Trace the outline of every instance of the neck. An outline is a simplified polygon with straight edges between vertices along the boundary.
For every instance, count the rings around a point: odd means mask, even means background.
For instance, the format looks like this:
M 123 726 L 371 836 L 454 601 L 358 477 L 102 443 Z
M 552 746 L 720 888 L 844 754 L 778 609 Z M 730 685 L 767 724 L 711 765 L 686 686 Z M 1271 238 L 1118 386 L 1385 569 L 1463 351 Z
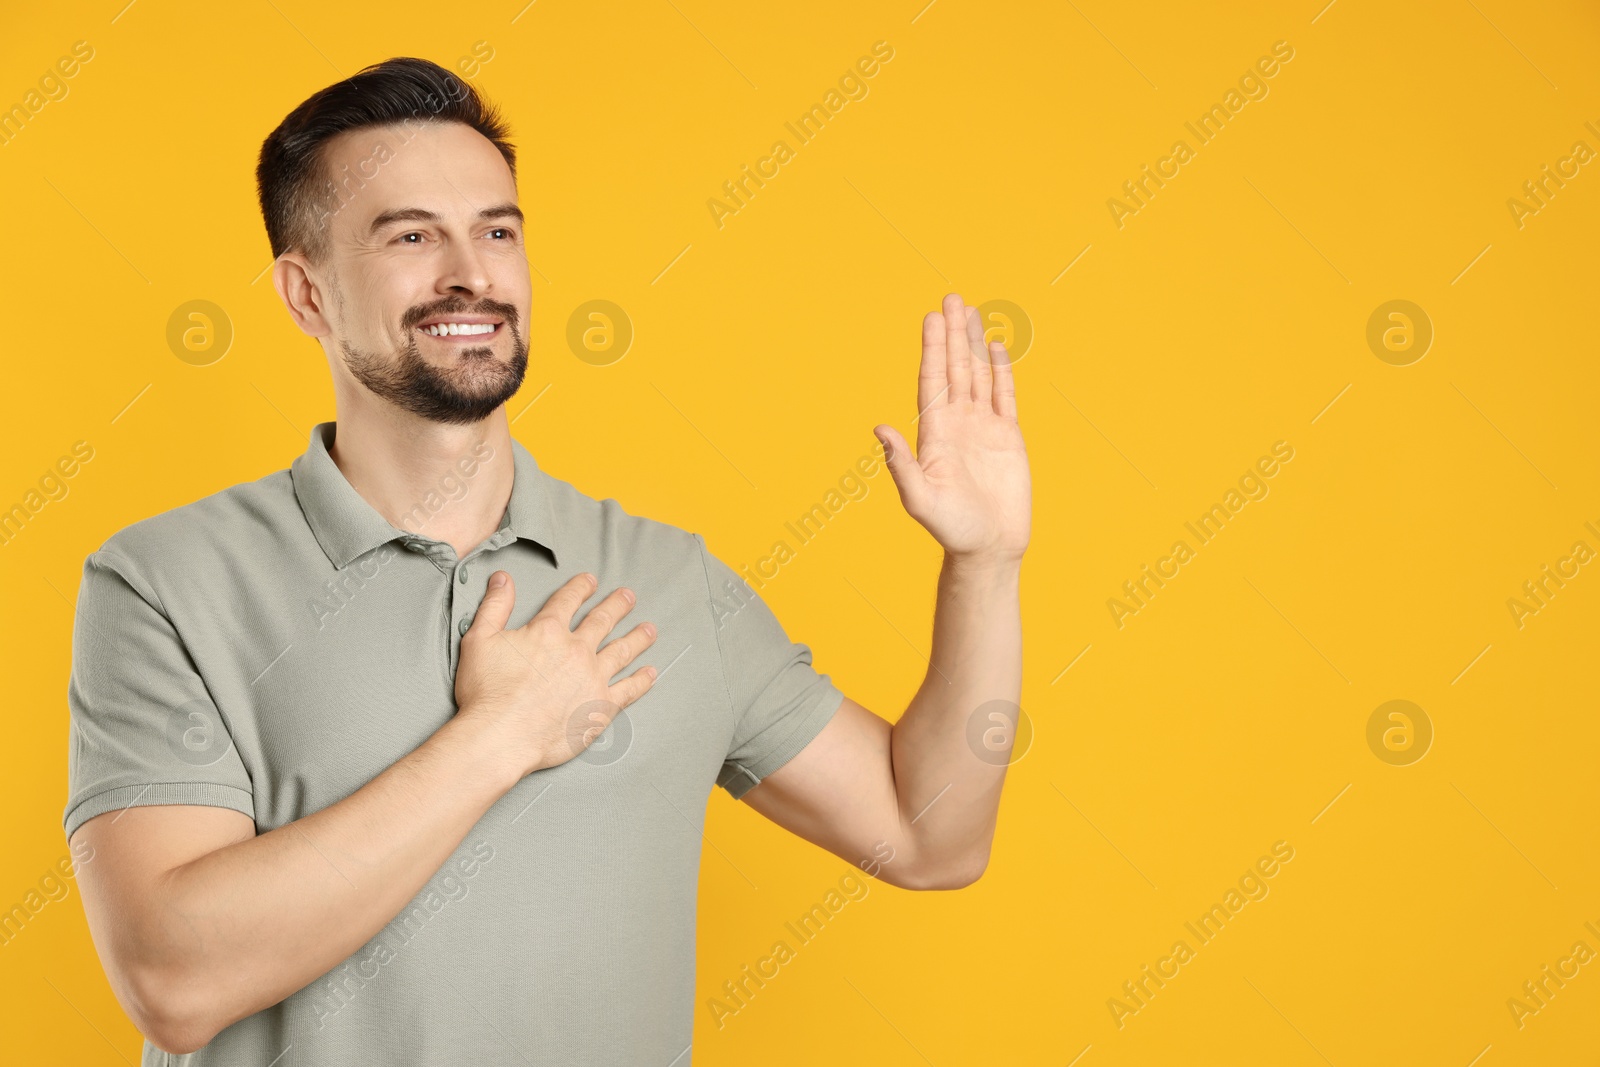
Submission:
M 437 423 L 390 408 L 356 404 L 340 406 L 331 458 L 358 494 L 396 528 L 452 545 L 458 557 L 464 557 L 498 529 L 511 495 L 514 478 L 512 443 L 504 405 L 479 423 L 457 425 Z

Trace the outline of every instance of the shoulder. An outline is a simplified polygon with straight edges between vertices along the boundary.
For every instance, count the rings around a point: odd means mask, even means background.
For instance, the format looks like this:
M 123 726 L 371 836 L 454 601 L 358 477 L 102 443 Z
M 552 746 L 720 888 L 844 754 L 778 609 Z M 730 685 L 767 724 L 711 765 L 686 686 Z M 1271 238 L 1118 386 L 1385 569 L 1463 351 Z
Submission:
M 617 573 L 627 573 L 627 580 L 699 603 L 713 624 L 760 598 L 747 580 L 717 554 L 702 533 L 630 511 L 614 497 L 596 498 L 567 482 L 547 474 L 546 481 L 554 523 L 566 543 L 580 547 L 566 557 L 593 561 L 594 565 L 618 564 Z
M 544 480 L 554 524 L 563 540 L 593 547 L 593 552 L 603 559 L 628 561 L 646 566 L 664 564 L 699 568 L 703 539 L 697 532 L 629 510 L 623 503 L 612 497 L 596 498 L 567 481 L 546 472 Z
M 244 482 L 130 524 L 113 533 L 86 561 L 89 567 L 107 566 L 131 579 L 157 584 L 166 576 L 210 572 L 218 565 L 226 569 L 229 560 L 247 552 L 259 556 L 262 544 L 281 543 L 295 534 L 296 524 L 302 536 L 308 531 L 287 468 L 250 482 Z

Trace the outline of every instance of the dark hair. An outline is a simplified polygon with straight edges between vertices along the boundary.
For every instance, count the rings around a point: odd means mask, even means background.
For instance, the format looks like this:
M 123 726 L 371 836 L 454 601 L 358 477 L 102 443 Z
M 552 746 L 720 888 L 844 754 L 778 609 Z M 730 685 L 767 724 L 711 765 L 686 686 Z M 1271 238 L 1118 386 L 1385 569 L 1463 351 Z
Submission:
M 327 253 L 326 217 L 341 206 L 340 188 L 327 173 L 322 151 L 324 143 L 343 132 L 365 128 L 415 123 L 458 122 L 478 131 L 500 151 L 515 178 L 515 150 L 509 139 L 509 127 L 494 106 L 481 97 L 473 87 L 452 72 L 428 60 L 398 56 L 366 67 L 355 75 L 318 91 L 289 113 L 263 143 L 257 167 L 258 195 L 274 259 L 289 250 L 300 251 L 316 263 Z

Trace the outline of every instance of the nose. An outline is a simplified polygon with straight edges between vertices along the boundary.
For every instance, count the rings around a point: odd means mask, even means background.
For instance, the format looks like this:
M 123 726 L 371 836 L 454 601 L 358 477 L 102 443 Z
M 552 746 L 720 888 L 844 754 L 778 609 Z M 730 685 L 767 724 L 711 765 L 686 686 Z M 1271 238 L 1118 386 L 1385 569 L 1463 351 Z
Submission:
M 477 244 L 470 237 L 462 239 L 452 237 L 449 241 L 437 285 L 438 290 L 442 293 L 453 292 L 479 296 L 487 294 L 493 285 L 490 276 Z

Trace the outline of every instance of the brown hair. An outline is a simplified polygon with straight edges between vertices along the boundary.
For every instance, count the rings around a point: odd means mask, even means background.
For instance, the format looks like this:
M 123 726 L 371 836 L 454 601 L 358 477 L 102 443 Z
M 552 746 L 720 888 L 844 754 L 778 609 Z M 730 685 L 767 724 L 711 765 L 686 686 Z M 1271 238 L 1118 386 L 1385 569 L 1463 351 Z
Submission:
M 325 220 L 338 206 L 339 189 L 327 173 L 321 150 L 326 142 L 342 133 L 357 129 L 424 122 L 458 122 L 478 131 L 500 151 L 515 178 L 515 148 L 509 140 L 509 127 L 496 108 L 456 74 L 428 60 L 398 56 L 364 68 L 355 75 L 318 91 L 290 112 L 262 144 L 256 173 L 260 205 L 274 259 L 290 249 L 304 254 L 313 262 L 320 262 L 328 250 Z

